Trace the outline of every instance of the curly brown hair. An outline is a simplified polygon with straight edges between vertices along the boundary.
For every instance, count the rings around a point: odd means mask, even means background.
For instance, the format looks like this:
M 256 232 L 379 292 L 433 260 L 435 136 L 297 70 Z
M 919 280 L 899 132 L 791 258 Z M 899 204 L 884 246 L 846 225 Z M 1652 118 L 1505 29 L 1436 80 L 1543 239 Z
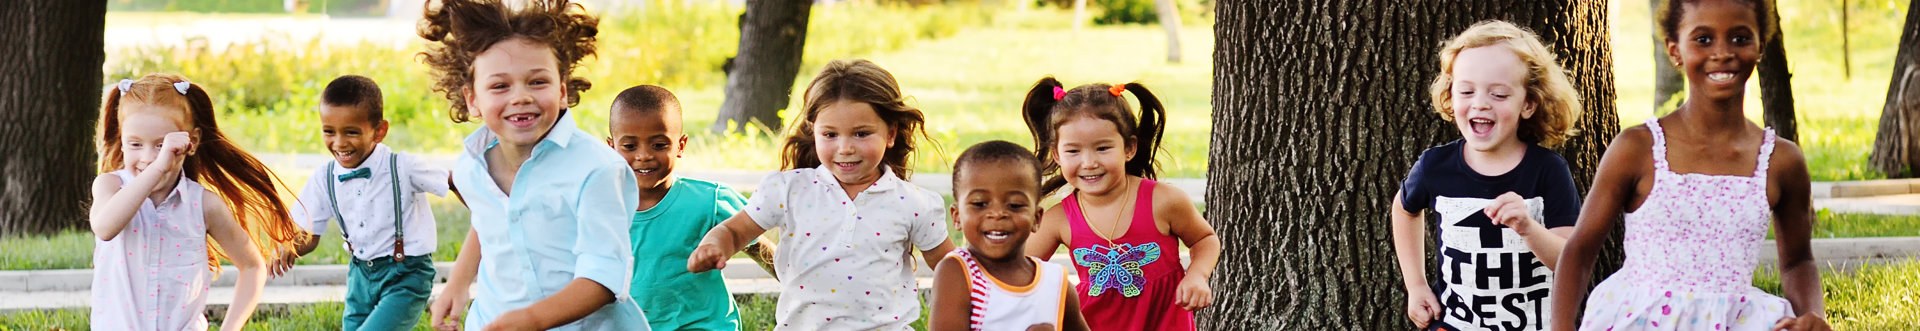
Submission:
M 435 77 L 433 91 L 441 93 L 451 102 L 450 119 L 457 123 L 470 121 L 464 95 L 474 82 L 472 64 L 475 57 L 499 42 L 522 37 L 553 50 L 559 75 L 566 81 L 566 104 L 570 107 L 578 104 L 581 93 L 591 87 L 590 81 L 572 74 L 584 58 L 594 54 L 599 19 L 588 14 L 581 5 L 564 0 L 530 0 L 526 4 L 511 7 L 500 0 L 434 0 L 426 3 L 424 18 L 419 22 L 418 35 L 431 42 L 427 50 L 419 54 L 420 60 L 429 65 Z

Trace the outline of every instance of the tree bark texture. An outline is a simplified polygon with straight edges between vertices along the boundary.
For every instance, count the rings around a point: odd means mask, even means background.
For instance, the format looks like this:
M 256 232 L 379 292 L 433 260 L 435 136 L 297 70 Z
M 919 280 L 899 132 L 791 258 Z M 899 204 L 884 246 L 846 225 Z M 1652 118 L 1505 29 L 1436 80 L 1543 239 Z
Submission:
M 92 139 L 103 89 L 101 67 L 104 60 L 104 33 L 106 2 L 99 0 L 16 0 L 0 9 L 0 44 L 1 72 L 8 78 L 0 80 L 0 235 L 49 234 L 84 226 L 96 154 Z
M 714 132 L 745 131 L 746 125 L 751 122 L 765 130 L 780 130 L 783 124 L 778 115 L 780 110 L 788 106 L 801 62 L 812 1 L 778 0 L 750 0 L 742 17 L 739 47 L 732 68 L 728 71 L 723 100 L 718 116 L 710 129 Z
M 1891 178 L 1905 178 L 1920 177 L 1920 6 L 1910 0 L 1895 61 L 1887 97 L 1870 160 L 1871 164 Z

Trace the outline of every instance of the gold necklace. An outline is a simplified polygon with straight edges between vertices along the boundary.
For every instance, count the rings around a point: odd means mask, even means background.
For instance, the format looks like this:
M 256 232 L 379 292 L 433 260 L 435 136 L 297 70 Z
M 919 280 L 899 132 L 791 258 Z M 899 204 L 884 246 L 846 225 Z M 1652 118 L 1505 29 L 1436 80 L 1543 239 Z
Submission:
M 1109 248 L 1115 246 L 1108 233 L 1119 231 L 1122 224 L 1130 224 L 1130 219 L 1120 219 L 1128 215 L 1131 205 L 1127 202 L 1131 200 L 1134 193 L 1131 188 L 1132 184 L 1129 179 L 1122 179 L 1127 181 L 1123 183 L 1124 195 L 1120 201 L 1122 209 L 1115 215 L 1116 221 L 1114 225 L 1109 226 L 1109 231 L 1102 232 L 1093 222 L 1091 218 L 1086 217 L 1090 209 L 1086 206 L 1084 199 L 1075 199 L 1080 208 L 1083 220 L 1096 235 L 1108 243 Z

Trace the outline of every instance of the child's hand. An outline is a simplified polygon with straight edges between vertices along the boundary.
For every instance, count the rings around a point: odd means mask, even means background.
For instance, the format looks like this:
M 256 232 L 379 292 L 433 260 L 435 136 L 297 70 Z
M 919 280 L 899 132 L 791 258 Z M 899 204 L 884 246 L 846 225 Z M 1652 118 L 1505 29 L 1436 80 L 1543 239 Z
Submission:
M 697 247 L 688 260 L 688 271 L 692 273 L 699 273 L 719 269 L 724 269 L 728 260 L 724 250 L 714 244 L 704 243 Z
M 1771 330 L 1777 331 L 1781 330 L 1798 331 L 1831 331 L 1831 327 L 1820 314 L 1809 314 L 1807 315 L 1791 318 L 1783 318 L 1778 321 Z
M 289 249 L 282 251 L 277 258 L 269 262 L 268 267 L 269 274 L 273 277 L 277 278 L 283 275 L 294 266 L 296 259 L 300 256 L 297 251 Z
M 1431 322 L 1441 315 L 1441 307 L 1431 290 L 1423 289 L 1409 289 L 1407 301 L 1407 317 L 1418 327 L 1424 329 L 1428 327 Z
M 434 299 L 430 306 L 431 325 L 435 330 L 444 331 L 458 331 L 463 329 L 464 315 L 470 300 L 466 289 L 447 286 L 440 297 Z
M 1536 224 L 1524 199 L 1516 193 L 1508 192 L 1497 197 L 1494 202 L 1484 209 L 1484 213 L 1491 219 L 1493 224 L 1506 226 L 1513 229 L 1521 236 L 1526 236 L 1532 231 Z
M 521 309 L 507 312 L 501 315 L 493 321 L 484 327 L 484 331 L 508 331 L 531 330 L 539 330 L 533 323 L 532 318 L 526 310 Z
M 1189 276 L 1183 278 L 1176 291 L 1176 304 L 1189 311 L 1196 311 L 1210 306 L 1213 298 L 1210 288 L 1205 277 L 1193 277 Z
M 165 135 L 160 146 L 161 150 L 154 161 L 143 172 L 159 172 L 163 173 L 179 171 L 185 160 L 184 156 L 191 147 L 191 136 L 185 132 L 172 132 Z

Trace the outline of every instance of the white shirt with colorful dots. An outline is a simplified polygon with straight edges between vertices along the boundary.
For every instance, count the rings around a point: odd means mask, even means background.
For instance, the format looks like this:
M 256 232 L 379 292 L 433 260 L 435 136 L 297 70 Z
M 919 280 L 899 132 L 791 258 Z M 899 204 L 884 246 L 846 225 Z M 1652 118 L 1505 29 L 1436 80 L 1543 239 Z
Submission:
M 908 330 L 911 322 L 921 317 L 918 287 L 915 281 L 913 251 L 936 248 L 947 239 L 944 202 L 940 195 L 900 179 L 889 168 L 877 182 L 851 200 L 826 167 L 786 171 L 766 176 L 743 210 L 760 226 L 769 230 L 777 228 L 778 246 L 774 262 L 783 287 L 777 305 L 777 330 Z

